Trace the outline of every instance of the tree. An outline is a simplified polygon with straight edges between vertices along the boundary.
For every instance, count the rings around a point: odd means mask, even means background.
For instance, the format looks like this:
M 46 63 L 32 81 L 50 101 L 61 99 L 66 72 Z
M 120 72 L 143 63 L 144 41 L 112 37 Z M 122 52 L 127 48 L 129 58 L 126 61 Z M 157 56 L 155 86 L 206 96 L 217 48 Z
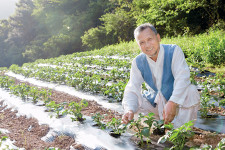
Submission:
M 21 0 L 16 4 L 17 8 L 15 14 L 9 18 L 8 22 L 9 32 L 8 30 L 8 35 L 6 41 L 9 47 L 7 49 L 7 55 L 9 60 L 11 60 L 10 64 L 15 63 L 15 64 L 19 64 L 21 65 L 25 61 L 22 55 L 22 54 L 25 50 L 26 45 L 28 44 L 35 38 L 36 34 L 34 27 L 36 25 L 36 21 L 35 20 L 32 16 L 32 14 L 34 7 L 33 2 L 30 0 Z
M 107 7 L 108 9 L 108 0 L 61 0 L 63 1 L 55 0 L 35 0 L 34 2 L 35 8 L 33 14 L 36 19 L 40 22 L 37 29 L 39 34 L 38 39 L 39 42 L 32 42 L 32 44 L 26 47 L 26 51 L 23 55 L 30 60 L 34 60 L 40 58 L 38 57 L 45 58 L 56 57 L 63 54 L 68 54 L 79 51 L 83 50 L 81 38 L 85 31 L 92 27 L 95 27 L 101 23 L 98 19 L 104 12 Z M 43 42 L 41 46 L 42 48 L 38 48 L 41 41 Z M 38 53 L 42 53 L 42 55 L 35 55 Z M 48 39 L 40 39 L 43 37 Z M 48 37 L 43 35 L 48 35 Z
M 135 15 L 137 19 L 137 23 L 140 24 L 147 22 L 154 24 L 161 34 L 164 35 L 175 36 L 186 33 L 193 34 L 199 33 L 204 31 L 216 23 L 221 19 L 225 20 L 222 14 L 225 14 L 224 4 L 225 2 L 222 0 L 215 0 L 217 1 L 211 0 L 171 0 L 170 1 L 164 0 L 157 0 L 153 1 L 145 0 L 133 0 L 133 5 L 135 8 Z
M 136 21 L 131 10 L 130 1 L 124 1 L 114 0 L 116 8 L 111 12 L 109 12 L 103 15 L 98 20 L 102 21 L 102 25 L 96 28 L 89 29 L 81 38 L 82 38 L 83 45 L 87 46 L 91 49 L 96 48 L 100 48 L 106 45 L 118 43 L 124 41 L 128 41 L 133 40 L 133 31 L 136 26 Z
M 6 42 L 5 43 L 5 39 L 7 39 L 9 30 L 8 23 L 8 21 L 6 20 L 0 20 L 0 55 L 1 53 L 0 58 L 0 67 L 9 66 L 7 65 L 9 61 L 7 57 L 6 58 L 7 52 L 7 48 L 8 46 Z

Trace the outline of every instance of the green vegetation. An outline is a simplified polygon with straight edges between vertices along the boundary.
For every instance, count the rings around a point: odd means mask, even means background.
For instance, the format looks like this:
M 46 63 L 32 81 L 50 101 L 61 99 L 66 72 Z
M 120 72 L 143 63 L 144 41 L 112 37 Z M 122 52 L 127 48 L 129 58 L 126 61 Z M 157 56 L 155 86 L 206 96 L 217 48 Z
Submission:
M 6 136 L 2 136 L 0 140 L 0 148 L 2 146 L 2 142 L 7 140 L 9 138 Z M 9 149 L 9 147 L 10 146 L 6 145 L 6 148 Z M 0 134 L 1 136 L 1 131 Z
M 108 122 L 106 126 L 112 129 L 114 133 L 114 134 L 118 134 L 119 135 L 125 132 L 127 128 L 126 129 L 127 126 L 122 124 L 122 120 L 120 119 L 112 118 L 111 121 Z
M 102 95 L 107 96 L 111 102 L 118 101 L 118 102 L 122 100 L 125 87 L 129 79 L 131 63 L 134 57 L 141 53 L 135 41 L 125 42 L 119 44 L 107 46 L 102 48 L 91 51 L 81 52 L 49 59 L 40 59 L 32 63 L 26 63 L 21 67 L 15 64 L 10 66 L 9 70 L 13 71 L 14 73 L 21 74 L 26 77 L 33 77 L 40 80 L 62 84 L 66 84 L 75 88 L 76 89 Z M 161 42 L 165 44 L 169 43 L 178 44 L 184 52 L 187 62 L 190 67 L 197 67 L 201 73 L 211 65 L 213 65 L 217 67 L 224 68 L 225 60 L 225 55 L 221 55 L 221 57 L 215 57 L 215 59 L 211 59 L 213 47 L 218 47 L 217 51 L 224 51 L 225 47 L 225 35 L 223 30 L 209 30 L 209 32 L 191 37 L 187 36 L 183 36 L 172 38 L 163 38 Z M 218 79 L 213 79 L 217 81 L 212 87 L 220 86 L 220 96 L 224 95 L 224 87 L 223 72 Z M 204 95 L 204 91 L 202 94 L 202 98 L 206 102 L 202 110 L 206 110 L 207 99 L 210 99 L 211 95 Z M 198 84 L 195 80 L 197 72 L 191 72 L 191 82 L 194 84 Z M 214 42 L 214 44 L 207 42 L 210 41 L 217 41 L 219 40 L 221 44 Z M 35 92 L 32 95 L 35 103 Z M 219 104 L 223 104 L 222 99 Z M 208 88 L 206 83 L 206 88 Z
M 61 115 L 68 114 L 72 115 L 72 121 L 84 121 L 83 114 L 80 112 L 83 108 L 88 106 L 87 101 L 83 100 L 78 103 L 74 102 L 69 103 L 61 103 L 57 104 L 49 99 L 51 92 L 47 90 L 40 90 L 37 88 L 24 84 L 24 83 L 16 85 L 14 80 L 7 76 L 0 75 L 0 82 L 1 88 L 4 88 L 5 90 L 9 90 L 14 94 L 21 97 L 21 99 L 26 100 L 32 97 L 34 101 L 40 100 L 44 101 L 47 107 L 55 113 L 57 118 Z M 169 149 L 183 149 L 188 138 L 189 138 L 193 135 L 192 128 L 193 124 L 192 121 L 189 122 L 180 127 L 181 128 L 174 129 L 172 124 L 162 126 L 163 122 L 161 121 L 156 121 L 153 113 L 150 113 L 146 116 L 140 114 L 137 120 L 132 120 L 128 125 L 131 128 L 136 129 L 135 136 L 140 139 L 140 143 L 142 146 L 146 140 L 147 144 L 151 141 L 151 134 L 152 124 L 155 128 L 160 129 L 164 127 L 170 130 L 165 135 L 160 138 L 158 142 L 170 141 L 175 145 Z M 221 88 L 217 96 L 224 96 L 224 79 L 221 73 L 215 76 L 206 78 L 204 77 L 201 79 L 204 80 L 204 89 L 202 92 L 202 98 L 210 96 L 211 88 L 220 85 Z M 127 129 L 127 125 L 122 125 L 121 123 L 121 119 L 112 118 L 106 125 L 101 121 L 104 117 L 97 113 L 92 116 L 92 117 L 99 127 L 104 130 L 107 127 L 113 130 L 115 134 L 119 134 L 124 133 Z M 206 101 L 202 99 L 202 109 L 207 112 L 209 107 L 213 106 L 208 104 L 208 102 L 203 102 Z M 218 144 L 215 150 L 223 149 L 225 146 L 224 138 Z M 202 148 L 208 150 L 212 149 L 212 145 L 206 145 Z M 13 69 L 23 71 L 17 67 L 14 66 Z M 0 146 L 2 141 L 6 139 L 4 136 L 0 141 Z M 220 106 L 224 106 L 224 102 L 220 102 Z M 190 148 L 194 150 L 199 148 Z M 26 64 L 26 68 L 30 65 Z
M 62 103 L 56 104 L 55 101 L 50 101 L 50 102 L 46 104 L 46 106 L 49 110 L 50 111 L 54 111 L 52 112 L 56 113 L 56 118 L 58 118 L 63 115 L 66 114 L 66 111 L 63 110 L 65 106 L 67 103 Z M 51 116 L 52 118 L 52 115 Z
M 222 30 L 212 30 L 212 29 L 207 32 L 206 33 L 193 36 L 179 36 L 175 38 L 164 38 L 162 39 L 162 43 L 169 44 L 176 44 L 180 46 L 184 52 L 187 59 L 188 63 L 195 67 L 197 67 L 201 66 L 200 70 L 202 67 L 206 67 L 210 65 L 214 67 L 218 66 L 222 66 L 225 62 L 225 50 L 224 52 L 225 46 L 225 32 Z
M 8 67 L 12 64 L 22 65 L 23 63 L 32 61 L 39 59 L 51 58 L 82 51 L 97 49 L 104 47 L 104 46 L 133 40 L 133 31 L 136 26 L 142 23 L 149 22 L 155 25 L 157 29 L 162 36 L 170 36 L 194 35 L 205 32 L 211 28 L 225 29 L 225 20 L 224 15 L 225 13 L 223 0 L 169 0 L 171 1 L 163 0 L 123 0 L 125 1 L 117 0 L 61 0 L 21 0 L 17 3 L 15 13 L 6 20 L 0 20 L 0 67 Z M 211 45 L 218 44 L 217 47 L 211 47 L 211 53 L 208 53 L 208 61 L 212 61 L 216 64 L 221 62 L 209 57 L 222 57 L 222 53 L 218 53 L 217 48 L 223 47 L 220 41 L 216 40 L 208 41 Z
M 106 128 L 106 124 L 102 123 L 102 121 L 104 118 L 104 116 L 99 113 L 95 113 L 92 117 L 93 120 L 100 129 L 104 130 Z
M 223 138 L 217 145 L 214 149 L 212 147 L 212 145 L 208 145 L 206 144 L 201 148 L 190 148 L 190 150 L 222 150 L 225 149 L 225 138 Z
M 155 114 L 153 113 L 149 113 L 148 116 L 144 116 L 144 115 L 140 113 L 138 119 L 136 120 L 132 120 L 130 124 L 130 128 L 136 128 L 137 130 L 135 134 L 136 137 L 139 138 L 140 138 L 140 144 L 143 145 L 145 140 L 148 143 L 150 140 L 151 142 L 150 137 L 150 133 L 151 127 L 153 123 L 154 119 L 155 120 L 153 116 Z M 143 121 L 147 124 L 147 127 L 143 126 L 142 120 Z
M 225 82 L 224 78 L 225 70 L 225 33 L 224 29 L 225 25 L 224 21 L 224 2 L 221 0 L 214 1 L 182 0 L 160 1 L 138 0 L 127 1 L 113 0 L 100 0 L 96 1 L 86 0 L 36 0 L 32 1 L 24 0 L 19 1 L 15 15 L 6 20 L 0 20 L 0 50 L 1 54 L 0 59 L 1 72 L 7 71 L 6 66 L 10 66 L 9 69 L 15 73 L 45 81 L 72 86 L 76 89 L 106 96 L 112 102 L 121 102 L 123 97 L 124 89 L 129 79 L 129 73 L 132 60 L 140 53 L 138 46 L 133 39 L 133 30 L 137 25 L 145 22 L 149 22 L 154 24 L 161 35 L 163 44 L 176 44 L 180 46 L 184 52 L 187 62 L 190 67 L 197 67 L 200 73 L 207 69 L 216 73 L 216 76 L 202 77 L 201 82 L 197 82 L 196 78 L 197 72 L 191 72 L 191 82 L 195 84 L 199 84 L 203 86 L 201 93 L 201 107 L 200 112 L 202 117 L 206 117 L 210 108 L 217 107 L 213 104 L 209 104 L 209 100 L 213 98 L 219 103 L 218 107 L 225 106 Z M 87 107 L 88 103 L 86 101 L 57 104 L 50 99 L 51 91 L 30 86 L 23 83 L 16 85 L 15 81 L 6 76 L 0 76 L 0 86 L 5 89 L 18 96 L 25 101 L 31 101 L 35 103 L 39 100 L 44 101 L 45 105 L 56 114 L 56 118 L 64 114 L 70 114 L 72 121 L 81 121 L 85 120 L 81 112 L 82 108 Z M 141 145 L 145 141 L 150 142 L 152 124 L 160 130 L 162 123 L 154 120 L 153 113 L 147 116 L 140 115 L 139 118 L 131 123 L 131 127 L 135 127 L 137 131 L 134 135 L 141 139 Z M 163 141 L 169 140 L 174 143 L 174 149 L 183 149 L 185 142 L 185 137 L 192 136 L 191 127 L 192 123 L 188 123 L 177 129 L 173 129 L 160 139 Z M 102 122 L 103 116 L 96 114 L 92 118 L 102 130 L 108 127 L 113 129 L 115 133 L 123 133 L 127 127 L 121 126 L 121 120 L 113 118 L 107 125 Z M 217 149 L 224 149 L 224 139 L 218 144 Z M 144 127 L 140 124 L 143 118 L 148 126 Z M 206 145 L 204 149 L 211 149 L 211 145 Z M 35 61 L 30 63 L 23 62 Z
M 191 128 L 194 124 L 193 125 L 193 121 L 188 121 L 190 122 L 186 123 L 180 127 L 176 129 L 174 129 L 172 124 L 171 123 L 167 125 L 164 125 L 165 127 L 166 128 L 170 130 L 171 131 L 169 131 L 163 136 L 158 140 L 158 143 L 163 143 L 168 140 L 169 141 L 170 141 L 175 145 L 169 149 L 173 150 L 171 149 L 179 150 L 183 149 L 185 144 L 188 139 L 189 138 L 193 136 L 195 134 L 192 132 L 192 128 Z
M 48 111 L 50 111 L 56 114 L 56 118 L 58 118 L 63 115 L 69 114 L 73 116 L 71 117 L 72 121 L 84 121 L 83 115 L 81 112 L 81 111 L 83 108 L 88 106 L 88 102 L 84 100 L 80 101 L 79 103 L 73 102 L 69 103 L 69 104 L 65 102 L 61 103 L 55 103 L 57 102 L 50 100 L 51 92 L 50 90 L 43 89 L 39 89 L 35 87 L 27 85 L 28 84 L 23 83 L 15 84 L 15 80 L 10 78 L 10 77 L 2 75 L 0 75 L 0 82 L 1 88 L 2 88 L 9 91 L 13 94 L 20 97 L 23 101 L 27 102 L 31 99 L 33 103 L 36 103 L 38 100 L 43 101 L 44 101 L 45 105 L 48 109 Z M 49 116 L 52 117 L 53 115 Z
M 84 117 L 83 119 L 83 114 L 81 112 L 82 109 L 88 106 L 88 102 L 84 100 L 82 100 L 78 103 L 74 102 L 70 102 L 68 105 L 68 109 L 66 110 L 67 114 L 70 114 L 74 117 L 71 117 L 72 121 L 84 121 L 85 119 Z

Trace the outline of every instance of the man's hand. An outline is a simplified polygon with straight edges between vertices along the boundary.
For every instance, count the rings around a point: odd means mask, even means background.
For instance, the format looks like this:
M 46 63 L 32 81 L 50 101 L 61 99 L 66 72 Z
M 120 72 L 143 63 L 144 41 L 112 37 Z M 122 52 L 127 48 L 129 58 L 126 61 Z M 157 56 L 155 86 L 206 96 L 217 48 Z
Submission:
M 178 105 L 178 104 L 175 103 L 171 101 L 168 101 L 164 108 L 163 113 L 163 115 L 164 123 L 167 124 L 170 122 L 172 122 L 176 114 L 176 109 Z
M 130 120 L 131 121 L 134 117 L 134 114 L 132 110 L 129 110 L 128 112 L 123 115 L 122 120 L 123 125 L 124 124 L 128 124 Z

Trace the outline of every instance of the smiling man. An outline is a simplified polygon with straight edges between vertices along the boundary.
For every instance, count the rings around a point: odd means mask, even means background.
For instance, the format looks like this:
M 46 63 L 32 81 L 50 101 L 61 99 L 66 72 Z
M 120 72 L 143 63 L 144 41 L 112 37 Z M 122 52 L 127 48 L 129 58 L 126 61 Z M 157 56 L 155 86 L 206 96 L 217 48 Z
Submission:
M 190 79 L 190 71 L 185 59 L 184 55 L 180 47 L 176 45 L 170 44 L 160 44 L 161 39 L 154 26 L 149 23 L 145 23 L 137 27 L 134 32 L 134 36 L 142 52 L 142 53 L 135 58 L 132 63 L 130 74 L 130 79 L 125 89 L 123 101 L 124 114 L 122 118 L 123 123 L 127 124 L 131 120 L 137 118 L 139 113 L 146 115 L 152 111 L 155 115 L 155 119 L 163 119 L 165 124 L 168 124 L 170 122 L 174 123 L 174 127 L 176 128 L 191 120 L 195 120 L 197 117 L 197 113 L 199 106 L 200 101 L 200 97 L 198 92 L 195 86 L 191 84 Z M 142 83 L 145 82 L 147 90 L 142 95 Z

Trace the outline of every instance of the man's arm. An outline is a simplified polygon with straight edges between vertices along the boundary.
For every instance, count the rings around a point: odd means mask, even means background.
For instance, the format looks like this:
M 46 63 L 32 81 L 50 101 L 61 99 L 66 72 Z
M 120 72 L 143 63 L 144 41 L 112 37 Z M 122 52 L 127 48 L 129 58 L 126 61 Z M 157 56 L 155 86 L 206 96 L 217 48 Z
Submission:
M 185 59 L 184 54 L 180 47 L 177 46 L 174 52 L 174 54 L 172 62 L 172 71 L 174 78 L 174 85 L 173 87 L 174 89 L 170 98 L 169 101 L 174 101 L 172 102 L 176 103 L 180 105 L 183 105 L 185 99 L 187 95 L 187 89 L 190 84 L 191 84 L 190 79 L 190 71 Z
M 187 88 L 190 84 L 190 72 L 184 56 L 183 52 L 180 47 L 177 46 L 174 52 L 174 54 L 172 62 L 172 71 L 174 78 L 174 89 L 172 95 L 167 103 L 164 108 L 163 115 L 164 120 L 165 124 L 167 124 L 173 120 L 176 114 L 176 112 L 178 105 L 183 105 L 185 99 L 187 94 Z
M 138 99 L 141 99 L 138 97 L 141 97 L 141 86 L 144 81 L 142 77 L 141 73 L 137 67 L 136 63 L 136 59 L 135 58 L 132 62 L 132 64 L 130 72 L 130 79 L 125 89 L 124 94 L 123 100 L 122 103 L 124 110 L 124 114 L 122 118 L 123 122 L 123 123 L 127 124 L 129 121 L 133 119 L 135 111 L 136 112 L 137 112 L 139 104 Z

